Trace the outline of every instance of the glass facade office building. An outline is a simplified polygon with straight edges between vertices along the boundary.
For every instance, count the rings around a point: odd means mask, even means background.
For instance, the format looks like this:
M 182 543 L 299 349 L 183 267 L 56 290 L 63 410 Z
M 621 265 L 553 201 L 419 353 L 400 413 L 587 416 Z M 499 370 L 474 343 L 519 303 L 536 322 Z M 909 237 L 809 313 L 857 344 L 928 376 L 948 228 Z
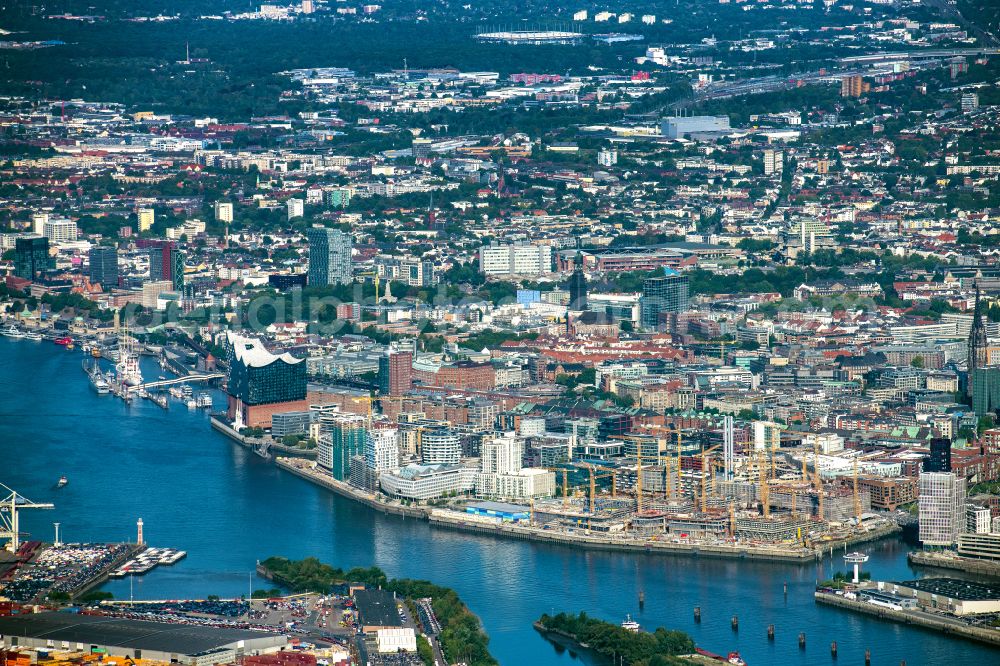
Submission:
M 339 230 L 322 227 L 312 227 L 307 230 L 307 236 L 309 247 L 309 260 L 307 278 L 308 286 L 318 286 L 351 283 L 353 279 L 352 264 L 352 238 Z
M 641 326 L 646 329 L 656 329 L 659 324 L 659 317 L 661 313 L 680 313 L 688 310 L 689 290 L 689 278 L 670 269 L 664 269 L 665 276 L 649 278 L 643 281 L 643 294 L 640 300 L 640 308 Z
M 16 239 L 15 244 L 14 260 L 15 264 L 14 271 L 15 276 L 23 279 L 34 280 L 40 274 L 50 268 L 49 243 L 47 238 L 40 236 L 36 237 L 21 237 Z

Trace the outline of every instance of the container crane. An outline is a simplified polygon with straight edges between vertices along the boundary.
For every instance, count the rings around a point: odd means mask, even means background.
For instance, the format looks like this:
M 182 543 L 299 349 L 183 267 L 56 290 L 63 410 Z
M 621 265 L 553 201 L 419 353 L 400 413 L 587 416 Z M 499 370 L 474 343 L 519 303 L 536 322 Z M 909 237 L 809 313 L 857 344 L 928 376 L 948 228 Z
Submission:
M 40 503 L 31 501 L 0 482 L 0 488 L 10 493 L 7 497 L 0 502 L 0 538 L 8 538 L 7 549 L 12 552 L 16 552 L 20 546 L 19 518 L 18 511 L 25 509 L 53 509 L 54 505 L 50 503 Z

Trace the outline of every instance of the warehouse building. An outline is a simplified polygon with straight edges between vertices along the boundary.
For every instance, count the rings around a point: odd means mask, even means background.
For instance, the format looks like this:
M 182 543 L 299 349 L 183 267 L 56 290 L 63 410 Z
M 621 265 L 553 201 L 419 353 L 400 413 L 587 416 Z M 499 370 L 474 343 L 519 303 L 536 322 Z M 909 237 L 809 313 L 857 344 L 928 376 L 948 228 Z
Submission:
M 244 657 L 279 652 L 288 645 L 287 637 L 279 634 L 224 628 L 163 623 L 101 616 L 58 612 L 0 617 L 0 644 L 9 649 L 20 647 L 85 651 L 89 653 L 178 663 L 190 666 L 205 666 L 233 663 Z

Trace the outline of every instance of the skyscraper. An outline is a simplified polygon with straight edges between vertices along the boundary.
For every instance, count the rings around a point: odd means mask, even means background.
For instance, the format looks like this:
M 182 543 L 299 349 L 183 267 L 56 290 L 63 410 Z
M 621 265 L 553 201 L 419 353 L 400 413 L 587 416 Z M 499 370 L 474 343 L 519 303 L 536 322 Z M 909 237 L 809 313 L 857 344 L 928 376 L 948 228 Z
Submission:
M 966 498 L 966 480 L 950 472 L 922 472 L 919 477 L 919 499 L 918 503 L 919 531 L 919 539 L 926 546 L 951 546 L 957 541 L 958 535 L 964 531 L 966 520 L 965 502 Z
M 930 453 L 924 465 L 924 472 L 951 472 L 951 449 L 952 443 L 950 439 L 946 438 L 933 438 L 930 442 Z
M 149 280 L 154 281 L 166 280 L 171 282 L 173 291 L 182 291 L 184 284 L 184 254 L 172 241 L 147 241 L 152 244 L 149 248 Z
M 412 389 L 413 385 L 412 377 L 413 373 L 412 367 L 413 359 L 412 352 L 391 350 L 379 358 L 379 371 L 378 375 L 381 395 L 402 396 Z
M 640 322 L 642 327 L 648 329 L 656 329 L 659 324 L 659 317 L 661 313 L 680 313 L 686 311 L 688 307 L 689 285 L 689 278 L 670 268 L 664 268 L 664 276 L 660 277 L 647 278 L 643 283 L 643 294 L 640 300 Z
M 987 336 L 983 319 L 982 306 L 979 287 L 977 282 L 976 287 L 975 305 L 972 325 L 968 341 L 967 379 L 966 386 L 968 396 L 972 398 L 975 371 L 986 366 L 987 362 Z
M 338 480 L 347 480 L 350 475 L 350 463 L 353 456 L 364 455 L 367 441 L 366 418 L 356 414 L 330 412 L 320 416 L 320 432 L 317 444 L 317 464 Z
M 92 284 L 99 284 L 106 290 L 118 286 L 119 272 L 117 248 L 102 246 L 93 246 L 89 251 L 89 279 Z
M 338 284 L 348 284 L 353 280 L 352 265 L 352 241 L 350 236 L 338 230 L 313 225 L 307 232 L 309 248 L 309 262 L 307 278 L 308 285 L 315 286 Z
M 49 242 L 47 238 L 39 236 L 40 237 L 20 237 L 15 240 L 14 272 L 15 276 L 21 278 L 34 281 L 39 275 L 50 267 L 49 252 Z
M 182 291 L 184 284 L 184 254 L 178 247 L 171 247 L 169 253 L 170 273 L 170 277 L 175 291 Z

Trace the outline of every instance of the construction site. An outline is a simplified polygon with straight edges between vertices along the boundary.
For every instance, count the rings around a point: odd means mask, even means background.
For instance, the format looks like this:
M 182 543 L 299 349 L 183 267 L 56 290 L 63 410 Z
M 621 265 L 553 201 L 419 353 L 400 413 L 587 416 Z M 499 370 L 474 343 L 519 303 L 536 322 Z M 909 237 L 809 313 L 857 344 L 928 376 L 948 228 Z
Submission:
M 758 546 L 795 552 L 821 552 L 831 545 L 866 540 L 896 531 L 895 522 L 872 514 L 869 493 L 862 485 L 856 457 L 850 478 L 825 479 L 821 468 L 819 447 L 786 450 L 764 449 L 736 455 L 731 428 L 724 429 L 723 443 L 695 453 L 685 442 L 681 430 L 662 428 L 652 432 L 611 437 L 621 443 L 623 456 L 610 460 L 579 460 L 549 467 L 557 476 L 557 497 L 530 501 L 527 506 L 509 505 L 507 510 L 483 516 L 482 512 L 467 509 L 469 525 L 502 524 L 546 536 L 557 533 L 614 541 L 661 542 L 695 547 L 709 545 L 741 549 Z M 435 510 L 436 519 L 452 522 L 454 517 Z

